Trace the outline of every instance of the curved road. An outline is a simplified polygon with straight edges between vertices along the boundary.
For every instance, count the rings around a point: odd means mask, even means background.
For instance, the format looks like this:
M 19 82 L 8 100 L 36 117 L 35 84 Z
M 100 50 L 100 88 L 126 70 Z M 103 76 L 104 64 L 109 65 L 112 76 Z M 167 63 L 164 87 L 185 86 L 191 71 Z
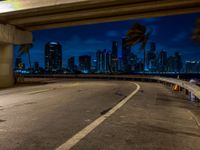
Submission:
M 51 150 L 56 149 L 61 146 L 61 150 L 64 149 L 61 145 L 65 143 L 75 135 L 81 131 L 87 126 L 93 123 L 98 118 L 108 113 L 115 106 L 120 103 L 137 88 L 135 83 L 127 81 L 80 81 L 62 81 L 51 84 L 13 88 L 11 89 L 0 90 L 0 149 L 5 150 Z M 137 150 L 145 149 L 152 150 L 159 149 L 172 150 L 187 150 L 191 149 L 198 150 L 200 141 L 200 134 L 198 117 L 199 111 L 196 107 L 189 103 L 186 97 L 181 94 L 171 92 L 171 90 L 160 84 L 154 83 L 145 83 L 139 82 L 141 88 L 127 103 L 108 118 L 72 147 L 72 150 Z M 81 135 L 85 133 L 85 131 L 80 133 Z
M 9 149 L 10 150 L 14 149 L 25 150 L 31 149 L 32 150 L 46 150 L 55 149 L 76 133 L 96 119 L 118 103 L 125 97 L 135 90 L 135 84 L 128 82 L 87 81 L 73 81 L 71 82 L 63 82 L 38 86 L 14 88 L 0 91 L 0 149 L 5 150 Z

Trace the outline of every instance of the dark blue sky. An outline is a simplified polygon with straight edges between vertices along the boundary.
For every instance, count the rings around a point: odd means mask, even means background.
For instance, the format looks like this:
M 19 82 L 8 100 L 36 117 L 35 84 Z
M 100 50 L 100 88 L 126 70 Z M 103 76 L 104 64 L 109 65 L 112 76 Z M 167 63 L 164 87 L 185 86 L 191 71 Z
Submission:
M 38 61 L 42 67 L 44 64 L 44 45 L 49 41 L 56 41 L 60 42 L 63 48 L 63 66 L 66 67 L 67 65 L 67 59 L 71 56 L 76 56 L 88 54 L 94 56 L 97 49 L 104 49 L 111 50 L 111 45 L 113 40 L 119 41 L 119 55 L 121 51 L 121 38 L 126 35 L 126 33 L 131 26 L 135 23 L 140 23 L 154 29 L 154 31 L 151 37 L 149 42 L 156 42 L 158 51 L 163 49 L 167 51 L 168 55 L 172 55 L 175 51 L 179 51 L 181 53 L 184 60 L 200 60 L 200 45 L 195 44 L 192 40 L 192 32 L 195 26 L 195 21 L 197 17 L 200 17 L 200 13 L 196 14 L 192 14 L 172 16 L 144 19 L 123 21 L 117 22 L 105 23 L 89 25 L 77 26 L 46 30 L 36 31 L 33 32 L 34 41 L 34 45 L 31 50 L 31 54 L 32 62 Z M 139 56 L 143 53 L 138 50 L 138 45 L 132 47 L 132 51 Z M 27 65 L 27 59 L 25 56 L 24 61 Z M 149 48 L 149 43 L 147 46 L 147 51 Z

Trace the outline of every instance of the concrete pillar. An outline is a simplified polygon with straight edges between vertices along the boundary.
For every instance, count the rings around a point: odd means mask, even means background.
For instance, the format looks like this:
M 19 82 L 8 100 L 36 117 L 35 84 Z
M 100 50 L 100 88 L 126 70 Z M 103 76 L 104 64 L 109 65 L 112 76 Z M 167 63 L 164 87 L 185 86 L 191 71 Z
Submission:
M 10 87 L 14 84 L 13 67 L 13 45 L 11 44 L 0 44 L 0 88 Z

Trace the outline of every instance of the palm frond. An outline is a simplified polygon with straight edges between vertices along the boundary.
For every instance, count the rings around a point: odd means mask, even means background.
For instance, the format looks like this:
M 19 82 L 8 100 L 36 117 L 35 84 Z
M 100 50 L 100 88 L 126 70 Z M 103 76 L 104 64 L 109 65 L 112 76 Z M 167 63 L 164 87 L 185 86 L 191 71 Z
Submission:
M 133 25 L 129 30 L 126 37 L 127 37 L 127 40 L 126 44 L 130 46 L 138 43 L 142 44 L 140 46 L 140 50 L 144 50 L 146 46 L 147 42 L 148 41 L 151 34 L 152 34 L 153 30 L 154 29 L 150 28 L 149 29 L 148 33 L 146 27 L 140 24 L 137 24 L 137 23 Z
M 24 44 L 20 45 L 20 47 L 18 51 L 18 57 L 22 57 L 20 56 L 27 53 L 29 53 L 30 49 L 30 47 L 31 49 L 33 45 L 31 44 Z

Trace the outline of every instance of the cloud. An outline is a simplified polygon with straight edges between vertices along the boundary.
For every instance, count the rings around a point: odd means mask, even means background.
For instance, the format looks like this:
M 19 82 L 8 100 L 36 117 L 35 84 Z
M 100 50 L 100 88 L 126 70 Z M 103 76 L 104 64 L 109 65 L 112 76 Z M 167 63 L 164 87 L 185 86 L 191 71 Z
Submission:
M 107 32 L 106 35 L 106 36 L 111 37 L 118 37 L 120 35 L 117 31 L 113 30 L 111 30 Z
M 171 40 L 173 42 L 178 42 L 184 40 L 186 37 L 187 39 L 188 33 L 183 31 L 184 32 L 180 32 L 174 36 Z

